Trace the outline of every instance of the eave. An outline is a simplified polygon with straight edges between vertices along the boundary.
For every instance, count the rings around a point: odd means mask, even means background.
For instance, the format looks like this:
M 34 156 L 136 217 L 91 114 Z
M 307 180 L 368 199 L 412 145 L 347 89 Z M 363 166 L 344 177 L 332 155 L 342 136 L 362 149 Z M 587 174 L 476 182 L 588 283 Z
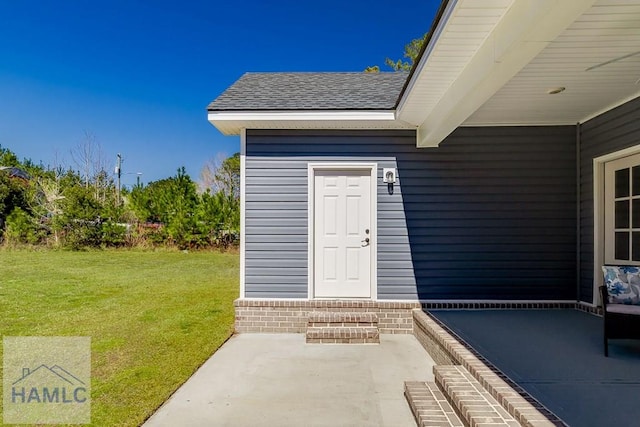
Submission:
M 420 56 L 394 105 L 377 103 L 377 98 L 351 103 L 338 92 L 325 103 L 306 101 L 295 105 L 307 105 L 306 109 L 288 108 L 289 103 L 276 96 L 276 102 L 240 104 L 235 108 L 209 108 L 209 121 L 225 135 L 238 135 L 244 129 L 416 129 L 417 147 L 436 147 L 456 128 L 467 126 L 532 126 L 571 125 L 584 122 L 640 95 L 640 0 L 444 0 Z
M 396 120 L 395 110 L 318 110 L 296 111 L 284 110 L 282 111 L 208 111 L 208 121 L 225 135 L 239 135 L 243 129 L 343 129 L 347 130 L 364 129 L 395 129 L 399 130 L 416 129 L 416 126 Z
M 639 95 L 640 87 L 629 81 L 629 74 L 638 69 L 639 56 L 607 68 L 586 71 L 590 67 L 614 55 L 598 43 L 603 35 L 607 36 L 616 52 L 638 51 L 636 40 L 640 35 L 640 6 L 638 2 L 617 0 L 575 0 L 567 1 L 545 0 L 498 0 L 487 3 L 458 0 L 450 0 L 447 5 L 422 56 L 416 67 L 398 104 L 397 118 L 418 127 L 418 147 L 435 147 L 458 126 L 485 126 L 574 124 Z M 553 98 L 546 92 L 557 86 L 566 87 L 566 92 Z M 593 91 L 601 87 L 612 88 L 595 96 Z M 579 52 L 572 57 L 572 48 Z

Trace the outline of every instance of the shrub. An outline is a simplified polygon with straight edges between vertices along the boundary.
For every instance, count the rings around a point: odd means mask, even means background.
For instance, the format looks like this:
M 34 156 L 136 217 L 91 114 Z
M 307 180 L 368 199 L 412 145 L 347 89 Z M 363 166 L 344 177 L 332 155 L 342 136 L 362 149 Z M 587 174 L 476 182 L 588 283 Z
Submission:
M 41 240 L 42 234 L 38 225 L 34 220 L 27 212 L 17 206 L 7 217 L 5 227 L 4 237 L 6 244 L 10 245 L 21 244 L 37 244 Z
M 102 233 L 102 246 L 113 246 L 117 247 L 120 246 L 124 246 L 127 242 L 127 238 L 128 234 L 127 225 L 110 221 L 106 221 L 101 225 Z
M 97 220 L 92 221 L 76 219 L 66 224 L 63 230 L 63 245 L 70 249 L 76 250 L 94 247 L 99 247 L 101 243 L 101 223 Z

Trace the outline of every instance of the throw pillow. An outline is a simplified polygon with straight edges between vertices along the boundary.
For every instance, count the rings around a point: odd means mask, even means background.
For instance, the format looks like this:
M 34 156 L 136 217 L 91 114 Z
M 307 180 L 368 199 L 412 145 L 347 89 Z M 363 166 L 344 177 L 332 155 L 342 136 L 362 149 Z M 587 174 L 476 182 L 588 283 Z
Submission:
M 640 268 L 628 266 L 603 266 L 602 268 L 609 297 L 609 303 L 626 304 L 640 304 Z

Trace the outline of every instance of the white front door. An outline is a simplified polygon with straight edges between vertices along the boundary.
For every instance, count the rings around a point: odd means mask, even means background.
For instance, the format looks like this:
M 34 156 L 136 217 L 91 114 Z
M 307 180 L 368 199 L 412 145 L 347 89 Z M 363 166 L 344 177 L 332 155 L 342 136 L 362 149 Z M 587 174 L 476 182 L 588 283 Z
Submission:
M 371 222 L 371 170 L 316 170 L 314 177 L 314 296 L 320 298 L 371 298 L 371 243 L 373 242 Z

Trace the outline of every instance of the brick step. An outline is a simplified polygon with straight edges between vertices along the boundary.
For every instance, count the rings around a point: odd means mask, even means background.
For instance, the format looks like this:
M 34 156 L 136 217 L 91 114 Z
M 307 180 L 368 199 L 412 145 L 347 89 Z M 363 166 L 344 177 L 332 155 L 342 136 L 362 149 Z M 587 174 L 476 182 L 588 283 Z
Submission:
M 378 321 L 378 317 L 375 313 L 359 312 L 341 312 L 328 311 L 324 312 L 310 312 L 308 318 L 308 327 L 331 327 L 336 326 L 349 327 L 368 326 L 377 327 Z
M 379 343 L 379 331 L 377 327 L 366 326 L 352 327 L 308 327 L 306 333 L 306 343 L 339 343 L 352 344 Z
M 431 382 L 414 382 L 404 382 L 404 393 L 417 423 L 418 427 L 438 426 L 464 427 L 463 423 L 444 395 L 435 383 Z
M 473 376 L 467 369 L 459 365 L 435 365 L 433 370 L 437 384 L 452 405 L 461 416 L 465 425 L 472 426 L 490 425 L 497 427 L 518 427 L 522 425 L 510 415 Z

